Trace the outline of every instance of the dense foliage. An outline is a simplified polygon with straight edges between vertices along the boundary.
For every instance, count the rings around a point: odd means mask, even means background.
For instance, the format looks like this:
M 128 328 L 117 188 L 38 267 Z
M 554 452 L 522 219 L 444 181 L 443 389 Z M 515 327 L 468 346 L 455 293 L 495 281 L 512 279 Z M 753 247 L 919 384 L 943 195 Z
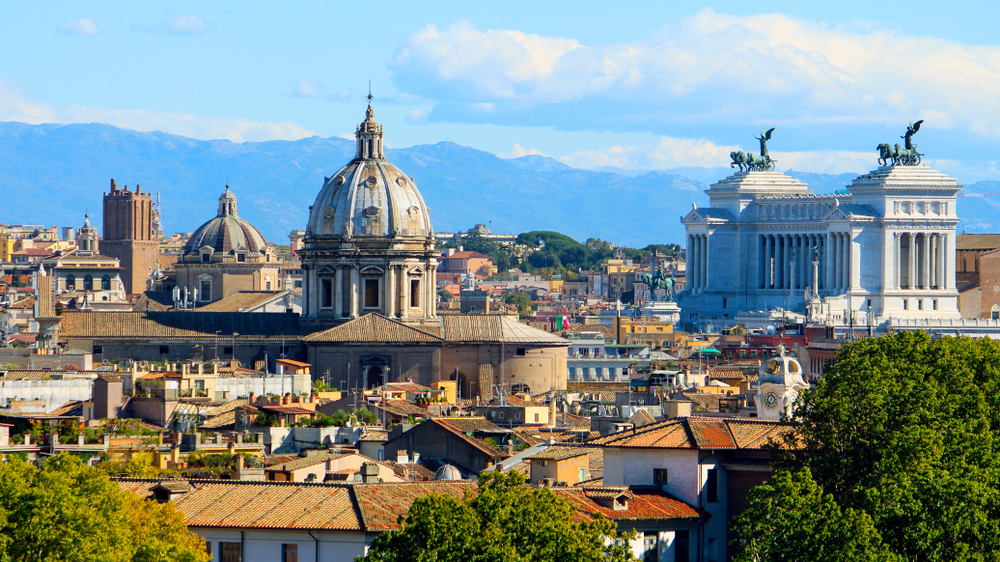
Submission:
M 776 465 L 780 472 L 769 488 L 755 490 L 749 511 L 757 515 L 781 512 L 773 525 L 754 524 L 750 515 L 735 526 L 743 560 L 806 560 L 768 553 L 781 552 L 785 534 L 780 521 L 812 521 L 817 513 L 844 514 L 844 522 L 800 539 L 812 543 L 802 552 L 827 552 L 826 559 L 892 559 L 879 553 L 883 547 L 902 559 L 923 561 L 1000 560 L 1000 343 L 988 339 L 948 338 L 933 341 L 923 332 L 908 332 L 883 337 L 866 339 L 843 348 L 814 392 L 806 393 L 796 412 L 795 431 L 787 440 L 798 448 L 775 449 Z M 842 538 L 851 526 L 866 537 L 855 558 L 848 558 Z M 804 495 L 812 499 L 789 501 L 787 494 Z M 767 507 L 777 502 L 779 511 Z
M 203 540 L 189 532 L 182 516 L 172 504 L 159 504 L 122 490 L 98 469 L 85 466 L 71 456 L 63 454 L 49 459 L 41 469 L 20 460 L 0 464 L 0 561 L 44 560 L 72 562 L 178 561 L 203 562 L 208 560 Z
M 521 291 L 511 291 L 504 294 L 501 299 L 503 303 L 515 307 L 520 314 L 528 314 L 531 310 L 531 300 L 528 294 Z
M 588 521 L 577 521 L 575 509 L 569 501 L 558 497 L 548 488 L 535 489 L 525 486 L 523 476 L 516 472 L 504 473 L 495 472 L 481 475 L 477 493 L 468 493 L 463 501 L 444 495 L 433 494 L 419 498 L 412 504 L 399 531 L 383 533 L 373 543 L 366 557 L 355 560 L 431 562 L 513 562 L 530 561 L 575 562 L 622 562 L 633 559 L 625 541 L 626 535 L 617 535 L 614 523 L 604 518 L 598 518 Z M 605 540 L 614 537 L 620 540 Z
M 580 270 L 597 270 L 603 261 L 615 257 L 615 248 L 611 242 L 590 238 L 581 243 L 561 233 L 549 231 L 533 231 L 520 234 L 514 243 L 532 250 L 522 262 L 515 254 L 511 246 L 486 238 L 475 232 L 464 234 L 460 243 L 465 250 L 478 252 L 491 257 L 498 271 L 502 273 L 516 267 L 545 276 L 560 274 L 566 280 L 575 280 Z M 624 258 L 638 261 L 647 257 L 655 250 L 662 256 L 669 258 L 679 254 L 680 246 L 675 244 L 652 244 L 640 249 L 625 247 L 621 248 Z M 455 247 L 455 242 L 448 242 L 442 247 Z

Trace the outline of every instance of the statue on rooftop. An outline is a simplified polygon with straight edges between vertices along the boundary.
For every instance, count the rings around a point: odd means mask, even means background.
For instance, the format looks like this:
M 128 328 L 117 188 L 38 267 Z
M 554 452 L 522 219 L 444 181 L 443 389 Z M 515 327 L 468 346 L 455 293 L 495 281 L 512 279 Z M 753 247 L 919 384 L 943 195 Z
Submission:
M 776 161 L 771 159 L 768 152 L 767 143 L 771 138 L 772 134 L 775 129 L 773 128 L 767 130 L 763 130 L 760 137 L 755 136 L 754 138 L 760 141 L 760 155 L 752 152 L 736 151 L 731 152 L 731 168 L 738 167 L 741 172 L 746 171 L 773 171 L 775 168 Z
M 918 152 L 916 144 L 912 142 L 912 138 L 919 130 L 923 120 L 909 123 L 906 133 L 899 138 L 905 139 L 903 148 L 897 142 L 894 146 L 887 143 L 879 144 L 877 148 L 879 151 L 879 164 L 884 166 L 893 165 L 891 166 L 901 165 L 914 166 L 920 164 L 923 154 Z
M 673 289 L 675 280 L 667 275 L 662 265 L 652 274 L 647 273 L 641 274 L 641 279 L 648 288 L 652 301 L 656 302 L 655 291 L 660 290 L 665 290 L 664 302 L 672 302 L 673 298 Z

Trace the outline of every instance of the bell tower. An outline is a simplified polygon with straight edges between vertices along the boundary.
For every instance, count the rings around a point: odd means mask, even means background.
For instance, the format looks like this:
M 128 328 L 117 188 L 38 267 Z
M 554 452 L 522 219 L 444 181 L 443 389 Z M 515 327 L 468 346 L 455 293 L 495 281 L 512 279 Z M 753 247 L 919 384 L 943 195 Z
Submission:
M 115 180 L 111 179 L 110 191 L 103 196 L 103 239 L 101 243 L 101 253 L 107 256 L 117 258 L 122 269 L 122 277 L 126 292 L 131 294 L 145 291 L 151 274 L 157 269 L 159 254 L 159 242 L 154 225 L 154 209 L 151 194 L 141 192 L 141 187 L 137 183 L 135 191 L 130 191 L 127 185 L 119 190 Z

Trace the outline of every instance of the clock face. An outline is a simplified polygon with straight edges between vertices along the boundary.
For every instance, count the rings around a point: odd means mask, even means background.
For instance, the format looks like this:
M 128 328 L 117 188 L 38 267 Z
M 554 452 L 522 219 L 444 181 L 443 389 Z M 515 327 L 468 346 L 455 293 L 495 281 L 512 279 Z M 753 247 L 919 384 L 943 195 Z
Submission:
M 772 392 L 769 392 L 764 395 L 764 404 L 767 408 L 772 409 L 776 408 L 778 403 L 778 397 L 776 393 Z

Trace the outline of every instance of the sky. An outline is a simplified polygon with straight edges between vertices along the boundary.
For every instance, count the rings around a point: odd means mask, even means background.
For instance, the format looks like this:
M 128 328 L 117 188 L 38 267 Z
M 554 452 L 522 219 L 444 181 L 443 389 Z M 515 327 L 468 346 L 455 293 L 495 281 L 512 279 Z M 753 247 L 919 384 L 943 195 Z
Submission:
M 909 121 L 925 120 L 915 140 L 927 163 L 966 182 L 1000 178 L 997 164 L 1000 134 L 1000 36 L 996 32 L 1000 3 L 890 2 L 719 2 L 708 4 L 660 2 L 576 2 L 118 2 L 4 3 L 0 30 L 0 121 L 35 123 L 101 122 L 142 131 L 160 130 L 200 139 L 227 139 L 238 142 L 352 135 L 364 111 L 370 80 L 377 117 L 386 129 L 386 146 L 399 147 L 450 141 L 508 157 L 542 153 L 578 168 L 617 167 L 636 170 L 728 166 L 731 150 L 758 150 L 755 134 L 775 127 L 769 147 L 779 169 L 826 173 L 864 172 L 875 167 L 877 143 L 899 143 Z

